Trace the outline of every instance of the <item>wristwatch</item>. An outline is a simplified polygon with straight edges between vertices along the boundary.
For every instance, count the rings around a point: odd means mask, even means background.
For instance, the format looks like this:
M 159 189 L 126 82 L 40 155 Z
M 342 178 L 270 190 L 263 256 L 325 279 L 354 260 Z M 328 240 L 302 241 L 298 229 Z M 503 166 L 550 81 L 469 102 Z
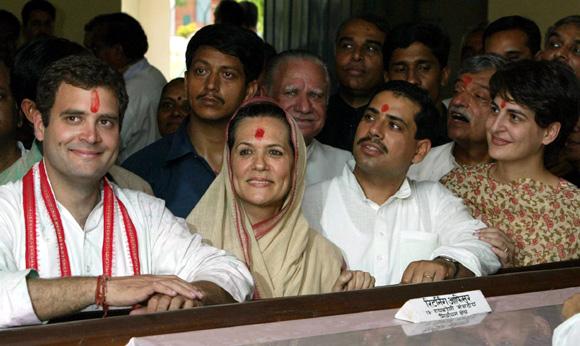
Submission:
M 453 264 L 455 269 L 455 271 L 452 277 L 451 278 L 453 279 L 457 277 L 459 270 L 459 265 L 460 263 L 454 259 L 446 256 L 439 256 L 435 258 L 435 260 L 440 259 Z

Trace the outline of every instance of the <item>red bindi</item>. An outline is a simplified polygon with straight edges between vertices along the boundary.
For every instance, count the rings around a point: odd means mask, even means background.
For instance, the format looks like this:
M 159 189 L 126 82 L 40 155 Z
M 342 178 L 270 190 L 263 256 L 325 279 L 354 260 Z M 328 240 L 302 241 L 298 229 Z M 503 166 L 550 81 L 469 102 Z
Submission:
M 472 77 L 468 76 L 465 76 L 462 78 L 465 85 L 468 86 L 473 81 Z
M 389 106 L 388 104 L 384 104 L 383 106 L 382 104 L 381 111 L 382 112 L 387 112 L 389 110 Z
M 504 100 L 502 100 L 500 106 L 502 109 L 506 107 L 506 101 Z
M 91 93 L 91 100 L 90 111 L 93 113 L 95 113 L 99 111 L 100 106 L 100 102 L 99 95 L 97 91 L 98 90 L 92 90 Z
M 264 136 L 265 132 L 264 129 L 260 128 L 258 128 L 257 130 L 256 128 L 255 134 L 255 138 L 259 140 L 261 140 Z

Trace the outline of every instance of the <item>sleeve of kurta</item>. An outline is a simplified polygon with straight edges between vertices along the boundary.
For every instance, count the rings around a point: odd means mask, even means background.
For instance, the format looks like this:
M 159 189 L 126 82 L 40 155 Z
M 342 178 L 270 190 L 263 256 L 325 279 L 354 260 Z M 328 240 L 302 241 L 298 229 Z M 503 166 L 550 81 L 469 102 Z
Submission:
M 151 238 L 153 274 L 166 275 L 176 275 L 189 282 L 202 280 L 212 282 L 224 289 L 237 301 L 243 301 L 250 298 L 253 292 L 253 278 L 244 263 L 224 251 L 205 244 L 199 234 L 192 234 L 188 229 L 184 219 L 174 216 L 159 199 L 151 199 L 149 204 L 153 215 L 161 215 L 150 228 L 154 233 Z
M 9 197 L 7 198 L 0 198 L 0 328 L 41 323 L 35 314 L 29 294 L 26 279 L 28 275 L 36 276 L 36 272 L 29 270 L 19 270 L 15 260 L 13 250 L 17 245 L 17 236 L 13 233 L 18 231 L 20 228 L 13 224 L 14 220 L 19 220 L 22 216 L 18 214 L 19 209 L 14 207 L 18 201 L 11 198 L 10 194 L 0 194 L 0 197 Z M 1 192 L 6 192 L 6 188 Z
M 477 276 L 487 275 L 496 272 L 500 267 L 500 263 L 497 257 L 492 251 L 490 245 L 480 240 L 475 236 L 474 231 L 487 227 L 484 223 L 479 220 L 473 218 L 461 199 L 457 197 L 438 183 L 434 183 L 429 193 L 430 199 L 429 207 L 433 209 L 431 214 L 432 224 L 439 236 L 439 242 L 440 246 L 432 252 L 431 259 L 441 256 L 449 257 L 454 259 L 471 271 Z

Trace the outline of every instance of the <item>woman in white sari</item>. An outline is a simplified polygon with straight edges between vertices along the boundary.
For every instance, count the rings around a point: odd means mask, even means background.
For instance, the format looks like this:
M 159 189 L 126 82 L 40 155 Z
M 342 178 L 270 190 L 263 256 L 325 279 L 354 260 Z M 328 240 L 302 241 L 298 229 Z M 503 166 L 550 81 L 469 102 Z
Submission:
M 254 98 L 240 107 L 228 125 L 227 140 L 221 171 L 187 219 L 191 232 L 198 232 L 212 245 L 229 251 L 245 262 L 253 274 L 256 284 L 255 298 L 264 298 L 323 293 L 373 287 L 374 279 L 368 273 L 344 271 L 344 263 L 340 250 L 317 232 L 311 229 L 301 211 L 301 204 L 304 191 L 304 178 L 306 162 L 306 148 L 301 134 L 296 124 L 275 101 L 265 98 Z

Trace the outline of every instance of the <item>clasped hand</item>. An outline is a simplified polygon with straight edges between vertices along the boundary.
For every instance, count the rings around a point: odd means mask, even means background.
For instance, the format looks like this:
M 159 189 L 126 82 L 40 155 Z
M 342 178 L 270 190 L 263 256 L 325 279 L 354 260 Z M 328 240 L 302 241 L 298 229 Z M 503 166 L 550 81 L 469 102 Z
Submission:
M 141 275 L 140 276 L 122 277 L 115 277 L 110 279 L 107 283 L 107 292 L 106 303 L 112 306 L 126 306 L 144 303 L 146 302 L 146 306 L 141 307 L 132 311 L 131 314 L 139 314 L 184 309 L 191 308 L 197 306 L 203 305 L 205 293 L 201 288 L 176 276 L 169 276 Z

